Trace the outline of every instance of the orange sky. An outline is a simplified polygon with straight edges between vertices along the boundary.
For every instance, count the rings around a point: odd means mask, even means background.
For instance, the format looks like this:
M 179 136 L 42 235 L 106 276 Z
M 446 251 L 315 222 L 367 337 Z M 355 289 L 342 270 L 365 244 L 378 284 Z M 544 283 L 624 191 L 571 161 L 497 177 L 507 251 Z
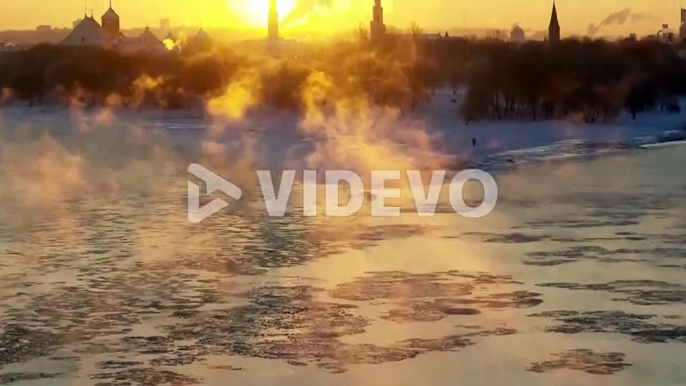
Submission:
M 415 21 L 427 31 L 441 30 L 457 27 L 509 28 L 516 22 L 529 31 L 546 29 L 550 13 L 551 0 L 383 0 L 386 11 L 387 24 L 404 27 Z M 174 25 L 192 25 L 240 27 L 246 25 L 254 27 L 266 24 L 266 16 L 254 10 L 264 9 L 269 0 L 113 0 L 115 9 L 121 14 L 123 27 L 156 26 L 162 17 L 169 17 Z M 585 34 L 590 23 L 599 23 L 610 13 L 630 8 L 633 15 L 622 25 L 613 24 L 601 30 L 600 35 L 623 35 L 632 32 L 646 34 L 655 32 L 664 21 L 677 28 L 679 21 L 679 8 L 686 5 L 686 0 L 662 0 L 656 7 L 657 0 L 557 0 L 563 34 Z M 94 8 L 97 17 L 107 8 L 108 0 L 1 0 L 2 8 L 0 15 L 0 30 L 13 29 L 31 29 L 40 24 L 49 24 L 60 27 L 70 26 L 73 20 L 82 16 L 86 1 L 89 8 Z M 299 21 L 300 26 L 290 25 L 292 29 L 305 27 L 323 32 L 354 28 L 361 23 L 368 24 L 374 0 L 279 0 L 284 2 L 303 1 L 329 1 L 334 3 L 332 7 L 315 9 L 305 18 Z M 285 35 L 289 28 L 284 28 Z

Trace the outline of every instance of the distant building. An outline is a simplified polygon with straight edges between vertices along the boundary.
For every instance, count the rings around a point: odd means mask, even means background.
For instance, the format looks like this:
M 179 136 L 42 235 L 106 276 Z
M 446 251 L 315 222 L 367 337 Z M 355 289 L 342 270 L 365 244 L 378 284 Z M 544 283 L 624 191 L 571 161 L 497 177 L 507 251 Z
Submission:
M 664 23 L 666 24 L 662 24 L 661 28 L 656 34 L 657 39 L 665 43 L 672 43 L 676 40 L 675 37 L 676 37 L 675 33 L 671 30 L 670 31 L 669 24 Z
M 273 41 L 277 41 L 280 39 L 279 30 L 279 17 L 276 2 L 276 0 L 270 0 L 270 3 L 268 17 L 268 39 Z
M 266 43 L 266 47 L 268 51 L 275 52 L 279 50 L 280 43 L 279 22 L 279 18 L 276 0 L 270 0 L 270 3 L 268 15 L 268 31 Z
M 458 37 L 451 37 L 448 33 L 447 31 L 443 34 L 439 32 L 434 34 L 428 33 L 423 33 L 416 35 L 420 40 L 446 40 L 461 39 Z M 410 33 L 411 34 L 403 35 L 406 36 L 414 36 L 414 35 Z M 402 35 L 393 35 L 396 36 L 404 36 Z
M 520 43 L 526 41 L 526 34 L 524 30 L 518 25 L 514 25 L 510 33 L 510 41 Z
M 169 52 L 168 48 L 160 39 L 156 37 L 148 27 L 146 27 L 142 34 L 137 37 L 126 37 L 122 35 L 118 38 L 115 48 L 123 52 L 131 53 L 136 52 L 143 52 L 155 54 L 161 54 Z
M 173 51 L 169 47 L 153 34 L 149 28 L 145 29 L 142 34 L 137 37 L 127 37 L 122 34 L 120 28 L 120 17 L 113 8 L 111 0 L 109 8 L 101 17 L 102 25 L 97 22 L 91 12 L 90 16 L 86 15 L 76 25 L 64 40 L 62 44 L 69 46 L 95 46 L 112 48 L 126 53 L 135 52 L 143 52 L 155 54 L 167 53 Z
M 169 32 L 171 29 L 171 22 L 169 18 L 164 18 L 160 20 L 159 28 L 162 33 Z
M 193 54 L 197 53 L 211 50 L 214 45 L 213 39 L 205 32 L 203 28 L 200 28 L 196 34 L 191 38 L 187 40 L 184 50 L 185 53 Z
M 141 44 L 147 47 L 159 47 L 162 43 L 162 41 L 154 35 L 148 27 L 146 27 L 146 28 L 142 34 L 138 38 Z
M 91 16 L 85 15 L 81 21 L 66 38 L 63 42 L 64 45 L 71 46 L 107 46 L 111 43 L 105 31 L 95 19 Z
M 198 44 L 201 44 L 212 43 L 212 38 L 205 32 L 203 28 L 200 28 L 196 35 L 194 36 L 193 41 Z
M 685 8 L 681 8 L 681 16 L 679 32 L 679 36 L 681 40 L 686 40 L 686 10 Z
M 48 32 L 52 30 L 52 26 L 48 25 L 40 25 L 36 27 L 36 31 L 39 32 Z
M 83 18 L 79 18 L 74 21 L 73 22 L 72 28 L 76 28 L 77 25 L 81 23 L 84 19 Z
M 459 36 L 451 36 L 447 31 L 444 33 L 439 32 L 435 33 L 418 33 L 408 32 L 390 33 L 386 33 L 385 36 L 388 39 L 401 38 L 410 38 L 415 39 L 419 41 L 459 41 L 464 40 L 464 38 Z
M 553 3 L 553 7 L 552 11 L 551 18 L 548 30 L 548 42 L 555 43 L 560 42 L 561 38 L 561 29 L 558 18 L 555 0 Z
M 375 5 L 373 8 L 373 18 L 370 24 L 370 40 L 375 41 L 382 40 L 385 36 L 387 31 L 386 26 L 384 23 L 384 12 L 383 8 L 381 4 L 381 0 L 375 0 Z
M 112 7 L 112 0 L 110 0 L 109 9 L 105 12 L 101 18 L 102 23 L 102 27 L 105 31 L 106 34 L 109 39 L 117 39 L 120 35 L 120 18 L 118 14 L 114 10 Z

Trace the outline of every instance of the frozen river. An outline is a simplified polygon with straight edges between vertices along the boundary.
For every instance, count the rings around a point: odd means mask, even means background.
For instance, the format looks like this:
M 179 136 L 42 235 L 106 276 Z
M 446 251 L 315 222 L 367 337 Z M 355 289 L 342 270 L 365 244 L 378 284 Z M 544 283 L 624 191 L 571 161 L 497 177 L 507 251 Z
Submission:
M 0 384 L 35 385 L 404 385 L 679 385 L 686 383 L 686 200 L 686 154 L 682 146 L 620 152 L 592 160 L 523 167 L 497 176 L 501 197 L 493 214 L 481 220 L 466 219 L 449 212 L 423 219 L 409 213 L 393 220 L 362 216 L 336 221 L 292 215 L 275 220 L 258 211 L 221 214 L 197 226 L 186 222 L 186 175 L 179 172 L 178 159 L 150 146 L 136 162 L 118 162 L 119 153 L 103 154 L 82 145 L 87 160 L 107 159 L 107 175 L 95 164 L 83 169 L 82 160 L 49 145 L 39 148 L 4 147 L 4 169 L 0 169 L 0 272 Z

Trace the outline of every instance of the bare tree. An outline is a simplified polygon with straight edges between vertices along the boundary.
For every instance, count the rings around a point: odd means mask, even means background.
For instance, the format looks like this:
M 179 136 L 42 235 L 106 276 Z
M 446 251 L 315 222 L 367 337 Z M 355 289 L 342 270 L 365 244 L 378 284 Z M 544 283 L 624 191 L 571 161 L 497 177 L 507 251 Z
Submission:
M 424 31 L 416 22 L 412 22 L 408 28 L 409 33 L 415 41 L 417 40 L 423 35 Z

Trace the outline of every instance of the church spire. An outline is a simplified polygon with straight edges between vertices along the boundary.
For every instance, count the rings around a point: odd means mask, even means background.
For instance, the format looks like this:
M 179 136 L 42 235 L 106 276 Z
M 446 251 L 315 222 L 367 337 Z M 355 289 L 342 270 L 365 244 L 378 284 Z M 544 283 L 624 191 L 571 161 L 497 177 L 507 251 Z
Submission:
M 555 0 L 553 2 L 553 7 L 549 26 L 548 31 L 549 32 L 548 37 L 548 41 L 555 43 L 560 41 L 561 28 L 559 23 Z
M 553 2 L 553 7 L 551 17 L 550 26 L 548 27 L 560 27 L 558 18 L 556 6 L 556 2 L 554 0 Z

